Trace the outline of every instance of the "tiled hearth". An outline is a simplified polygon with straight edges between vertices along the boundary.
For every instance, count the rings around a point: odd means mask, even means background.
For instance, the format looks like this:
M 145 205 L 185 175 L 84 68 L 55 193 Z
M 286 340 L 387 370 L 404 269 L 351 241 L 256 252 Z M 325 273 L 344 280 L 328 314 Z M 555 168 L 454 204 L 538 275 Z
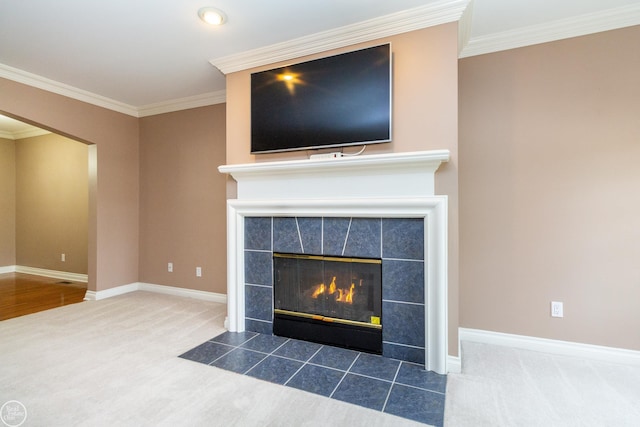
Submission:
M 226 332 L 185 353 L 179 357 L 312 393 L 436 426 L 442 426 L 445 402 L 446 376 L 426 371 L 420 365 L 355 351 L 253 332 Z
M 382 259 L 382 300 L 383 356 L 425 365 L 424 240 L 424 221 L 420 218 L 337 218 L 254 217 L 245 219 L 245 330 L 271 335 L 273 328 L 273 252 L 313 255 L 339 256 Z

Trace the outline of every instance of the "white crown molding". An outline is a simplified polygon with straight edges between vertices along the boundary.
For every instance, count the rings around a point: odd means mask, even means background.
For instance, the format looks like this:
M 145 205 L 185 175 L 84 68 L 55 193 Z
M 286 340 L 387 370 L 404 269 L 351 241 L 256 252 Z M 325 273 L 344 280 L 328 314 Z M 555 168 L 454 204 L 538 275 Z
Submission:
M 189 97 L 171 100 L 142 106 L 138 108 L 138 117 L 143 117 L 166 113 L 189 109 L 218 104 L 226 102 L 226 90 L 220 90 L 222 91 L 211 92 Z
M 459 57 L 463 58 L 549 42 L 632 26 L 640 24 L 640 4 L 635 4 L 564 19 L 538 25 L 529 26 L 493 34 L 471 38 L 468 43 L 462 50 Z
M 0 77 L 44 90 L 84 102 L 128 115 L 136 117 L 138 113 L 135 107 L 114 100 L 62 83 L 31 73 L 2 64 L 0 64 Z
M 217 104 L 226 102 L 226 90 L 213 92 L 141 106 L 137 107 L 126 104 L 86 91 L 28 72 L 2 64 L 0 64 L 0 77 L 70 98 L 131 116 L 136 118 Z M 11 137 L 4 131 L 0 136 L 9 139 L 21 139 L 29 136 Z
M 594 360 L 638 366 L 640 366 L 640 351 L 572 342 L 503 333 L 482 330 L 463 328 L 459 328 L 459 340 L 486 344 L 497 345 L 558 355 Z
M 51 132 L 44 129 L 36 128 L 34 127 L 33 129 L 29 129 L 21 131 L 13 132 L 12 134 L 14 138 L 12 139 L 16 140 L 28 138 L 45 135 L 50 134 Z
M 0 138 L 12 140 L 16 140 L 45 135 L 52 133 L 44 129 L 36 128 L 32 129 L 16 132 L 12 132 L 4 131 L 0 130 Z
M 8 132 L 0 130 L 0 138 L 5 139 L 11 140 L 15 140 L 15 138 L 12 132 Z
M 467 7 L 469 0 L 444 0 L 423 6 L 383 16 L 358 23 L 276 44 L 215 59 L 210 60 L 211 64 L 225 74 L 313 54 L 403 33 L 442 24 L 458 21 Z
M 459 55 L 467 44 L 470 38 L 472 30 L 473 16 L 473 10 L 474 0 L 469 0 L 468 5 L 460 18 L 458 26 L 458 53 Z

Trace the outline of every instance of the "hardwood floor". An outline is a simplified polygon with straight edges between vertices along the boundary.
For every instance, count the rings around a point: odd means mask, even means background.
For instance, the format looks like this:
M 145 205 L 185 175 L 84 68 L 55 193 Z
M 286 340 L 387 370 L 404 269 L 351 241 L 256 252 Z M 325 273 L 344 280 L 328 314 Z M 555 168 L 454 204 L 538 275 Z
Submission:
M 0 321 L 83 301 L 86 291 L 86 283 L 72 282 L 64 280 L 19 273 L 0 274 Z

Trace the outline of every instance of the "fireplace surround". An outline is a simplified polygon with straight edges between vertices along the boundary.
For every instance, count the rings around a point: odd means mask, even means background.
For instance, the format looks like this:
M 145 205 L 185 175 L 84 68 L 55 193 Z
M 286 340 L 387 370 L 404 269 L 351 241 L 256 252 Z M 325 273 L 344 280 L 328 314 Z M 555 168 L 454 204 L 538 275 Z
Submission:
M 402 343 L 403 337 L 384 338 L 386 347 L 403 350 L 415 361 L 415 350 L 424 355 L 418 360 L 428 370 L 444 374 L 447 370 L 447 197 L 434 194 L 434 175 L 441 162 L 449 160 L 448 150 L 420 152 L 384 154 L 324 160 L 303 160 L 220 166 L 219 171 L 231 174 L 238 184 L 238 197 L 227 202 L 228 249 L 228 329 L 237 332 L 256 328 L 251 311 L 259 309 L 267 320 L 273 316 L 273 299 L 272 246 L 270 250 L 246 248 L 246 244 L 254 238 L 248 230 L 257 222 L 298 221 L 298 231 L 300 221 L 348 221 L 359 223 L 377 222 L 382 234 L 386 223 L 412 221 L 422 226 L 418 245 L 422 245 L 423 257 L 421 268 L 423 280 L 421 284 L 422 303 L 390 300 L 420 312 L 422 346 Z M 261 308 L 246 304 L 247 297 L 251 301 L 253 292 L 264 296 Z M 264 283 L 252 283 L 261 268 L 266 268 Z M 382 354 L 408 361 L 390 350 Z M 277 242 L 278 236 L 271 233 L 270 244 Z M 349 241 L 345 237 L 344 248 L 349 247 Z M 379 248 L 384 251 L 384 241 Z M 284 239 L 290 243 L 296 239 Z

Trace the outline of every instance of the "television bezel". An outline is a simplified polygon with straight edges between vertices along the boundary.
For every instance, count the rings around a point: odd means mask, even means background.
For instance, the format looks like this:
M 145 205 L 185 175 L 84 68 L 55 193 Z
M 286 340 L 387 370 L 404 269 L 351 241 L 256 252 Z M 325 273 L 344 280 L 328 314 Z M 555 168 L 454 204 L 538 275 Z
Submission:
M 283 70 L 287 68 L 344 55 L 346 55 L 368 49 L 388 46 L 389 103 L 388 138 L 382 139 L 360 141 L 329 143 L 325 144 L 282 148 L 278 148 L 263 150 L 254 150 L 253 143 L 253 119 L 251 116 L 250 125 L 250 154 L 263 154 L 287 152 L 317 150 L 355 146 L 360 146 L 392 142 L 393 130 L 393 52 L 391 42 L 362 47 L 355 49 L 305 61 L 294 62 L 271 69 L 251 73 L 251 80 L 255 74 L 268 73 L 273 73 L 274 71 Z M 253 91 L 250 87 L 250 111 L 252 116 L 251 104 L 253 103 Z

